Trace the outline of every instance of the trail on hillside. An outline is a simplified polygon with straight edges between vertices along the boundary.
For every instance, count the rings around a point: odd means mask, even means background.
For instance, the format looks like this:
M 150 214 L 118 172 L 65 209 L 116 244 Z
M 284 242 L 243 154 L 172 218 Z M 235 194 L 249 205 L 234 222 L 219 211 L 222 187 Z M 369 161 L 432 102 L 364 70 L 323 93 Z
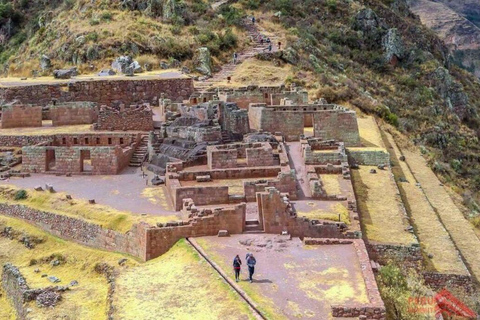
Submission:
M 265 42 L 261 43 L 260 39 L 265 39 L 270 38 L 272 46 L 271 52 L 275 52 L 278 51 L 278 36 L 268 36 L 265 34 L 265 30 L 256 23 L 252 23 L 251 18 L 249 17 L 244 19 L 244 26 L 250 39 L 249 46 L 241 52 L 237 52 L 238 56 L 235 65 L 233 62 L 233 55 L 230 62 L 222 66 L 221 69 L 210 78 L 204 81 L 197 82 L 194 88 L 198 91 L 204 91 L 221 83 L 227 81 L 227 78 L 233 75 L 237 67 L 245 61 L 256 56 L 258 54 L 264 52 L 268 52 L 268 43 Z M 225 0 L 216 2 L 217 4 L 221 2 L 224 3 L 229 2 Z M 221 4 L 216 7 L 217 9 Z

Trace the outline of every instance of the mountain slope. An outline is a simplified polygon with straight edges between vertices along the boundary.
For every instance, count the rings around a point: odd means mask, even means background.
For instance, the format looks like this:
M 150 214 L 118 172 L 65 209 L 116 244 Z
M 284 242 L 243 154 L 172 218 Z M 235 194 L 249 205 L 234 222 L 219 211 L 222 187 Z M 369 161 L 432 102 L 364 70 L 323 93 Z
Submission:
M 480 28 L 473 22 L 480 23 L 480 20 L 476 20 L 474 13 L 471 13 L 470 17 L 475 18 L 472 22 L 462 15 L 462 9 L 467 11 L 468 5 L 458 8 L 459 4 L 435 2 L 428 0 L 415 0 L 410 3 L 412 11 L 419 16 L 422 22 L 428 27 L 435 31 L 439 36 L 448 46 L 455 62 L 459 65 L 475 74 L 478 77 L 480 77 Z M 480 3 L 477 8 L 480 10 Z M 456 9 L 460 11 L 455 11 L 452 7 Z M 480 19 L 480 14 L 477 18 Z

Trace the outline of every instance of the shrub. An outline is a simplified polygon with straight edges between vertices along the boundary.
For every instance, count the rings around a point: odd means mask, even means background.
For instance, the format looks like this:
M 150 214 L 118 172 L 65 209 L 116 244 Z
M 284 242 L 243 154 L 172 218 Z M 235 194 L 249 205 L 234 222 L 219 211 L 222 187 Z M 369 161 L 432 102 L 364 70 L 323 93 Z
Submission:
M 101 20 L 106 21 L 111 21 L 113 17 L 113 14 L 111 12 L 105 11 L 103 13 L 102 11 L 101 17 L 100 15 Z
M 220 12 L 224 18 L 227 25 L 240 25 L 244 14 L 241 10 L 236 8 L 232 6 L 224 6 L 226 7 L 222 7 Z
M 19 190 L 15 193 L 14 200 L 22 200 L 27 198 L 27 191 L 23 189 Z

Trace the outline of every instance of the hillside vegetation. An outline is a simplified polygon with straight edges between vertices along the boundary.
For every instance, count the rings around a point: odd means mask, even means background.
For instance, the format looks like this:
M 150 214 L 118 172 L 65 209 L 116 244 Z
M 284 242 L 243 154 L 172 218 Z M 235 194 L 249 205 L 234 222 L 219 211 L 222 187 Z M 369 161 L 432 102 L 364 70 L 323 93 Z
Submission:
M 209 48 L 217 68 L 230 58 L 233 50 L 240 50 L 250 43 L 243 25 L 246 14 L 254 14 L 259 22 L 271 31 L 280 33 L 288 45 L 280 56 L 273 57 L 281 68 L 289 63 L 287 83 L 295 83 L 333 103 L 345 104 L 383 119 L 420 147 L 435 171 L 462 196 L 471 220 L 479 223 L 480 155 L 479 136 L 480 85 L 474 76 L 452 64 L 447 46 L 410 11 L 406 0 L 242 0 L 212 8 L 210 3 L 200 0 L 89 1 L 85 0 L 45 1 L 1 1 L 0 8 L 0 20 L 3 43 L 0 58 L 9 74 L 25 74 L 38 67 L 40 55 L 47 54 L 57 68 L 75 64 L 86 72 L 109 65 L 114 58 L 122 54 L 129 54 L 158 68 L 158 61 L 176 59 L 185 65 L 190 65 L 198 47 L 205 46 Z

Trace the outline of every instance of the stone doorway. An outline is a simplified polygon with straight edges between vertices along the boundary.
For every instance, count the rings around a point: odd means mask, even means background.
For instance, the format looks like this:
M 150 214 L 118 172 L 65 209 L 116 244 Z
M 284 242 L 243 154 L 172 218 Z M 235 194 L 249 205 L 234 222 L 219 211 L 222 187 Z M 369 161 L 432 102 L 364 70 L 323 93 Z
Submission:
M 90 150 L 81 150 L 80 160 L 81 162 L 81 172 L 91 172 L 93 168 L 91 162 L 91 157 Z
M 313 113 L 305 113 L 304 116 L 304 132 L 303 132 L 305 137 L 313 137 L 314 135 L 314 124 L 313 126 L 314 121 L 314 117 Z
M 55 171 L 56 167 L 56 157 L 54 148 L 49 150 L 46 150 L 46 158 L 45 156 L 46 162 L 46 171 Z
M 247 203 L 246 207 L 245 224 L 245 233 L 260 233 L 264 232 L 263 222 L 263 218 L 259 211 L 257 202 L 253 202 L 251 203 Z

